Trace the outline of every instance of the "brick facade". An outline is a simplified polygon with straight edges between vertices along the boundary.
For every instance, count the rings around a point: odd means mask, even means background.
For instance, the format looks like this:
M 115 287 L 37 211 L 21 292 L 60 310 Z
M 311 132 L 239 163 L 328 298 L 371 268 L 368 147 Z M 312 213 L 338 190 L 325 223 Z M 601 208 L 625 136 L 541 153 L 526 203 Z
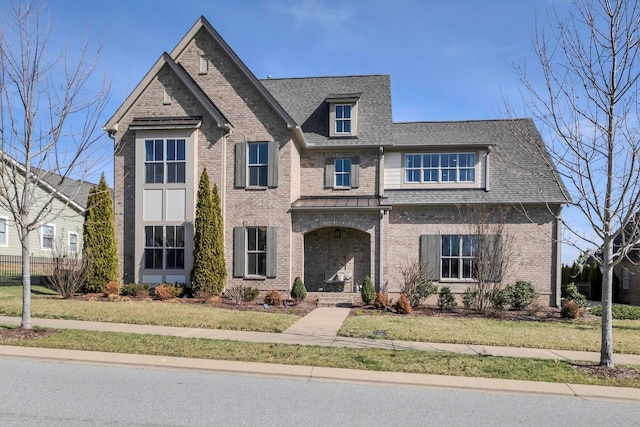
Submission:
M 335 270 L 353 273 L 352 283 L 361 284 L 365 276 L 370 276 L 378 289 L 384 287 L 392 293 L 399 290 L 402 265 L 418 260 L 420 235 L 469 234 L 469 223 L 460 213 L 457 202 L 427 203 L 421 197 L 441 194 L 440 189 L 428 191 L 422 186 L 402 203 L 389 203 L 384 195 L 384 147 L 393 144 L 388 76 L 373 76 L 313 79 L 291 79 L 262 86 L 202 17 L 173 52 L 162 57 L 106 126 L 114 139 L 115 147 L 114 173 L 115 215 L 123 282 L 141 281 L 148 272 L 144 270 L 144 250 L 143 191 L 153 186 L 166 190 L 169 184 L 147 185 L 141 177 L 145 160 L 140 157 L 144 150 L 140 147 L 142 131 L 129 128 L 136 118 L 190 118 L 199 122 L 191 128 L 167 128 L 166 132 L 183 132 L 194 146 L 186 148 L 192 155 L 187 161 L 185 236 L 185 269 L 179 272 L 188 280 L 191 263 L 195 198 L 199 178 L 204 167 L 220 191 L 224 224 L 227 286 L 246 284 L 263 290 L 274 289 L 287 293 L 295 278 L 300 277 L 313 289 L 322 287 L 325 277 Z M 558 266 L 557 222 L 544 203 L 530 204 L 525 213 L 513 210 L 506 221 L 506 228 L 513 239 L 509 269 L 502 280 L 507 284 L 519 279 L 530 280 L 544 299 L 554 305 Z M 246 254 L 247 249 L 235 247 L 236 231 L 243 227 L 268 227 L 277 234 L 277 251 L 273 251 L 277 275 L 234 276 L 234 250 Z M 277 185 L 249 188 L 236 185 L 236 147 L 248 142 L 273 142 L 278 146 Z M 327 99 L 342 94 L 358 94 L 358 135 L 352 138 L 334 138 L 329 135 L 330 118 L 318 116 L 318 112 L 328 111 Z M 359 184 L 356 188 L 338 189 L 327 186 L 326 166 L 334 158 L 350 158 L 358 167 Z M 428 134 L 427 123 L 421 123 L 401 140 L 415 153 L 424 136 L 443 135 L 439 131 Z M 465 194 L 483 202 L 501 192 L 483 191 L 484 180 L 471 185 L 474 192 Z M 390 165 L 390 174 L 402 180 L 402 165 L 400 160 Z M 452 281 L 447 283 L 459 295 L 470 282 Z M 294 109 L 308 104 L 306 114 L 284 112 L 284 104 Z M 301 207 L 295 203 L 305 198 L 315 200 L 316 205 Z M 468 129 L 474 138 L 479 133 L 464 123 L 455 132 Z M 330 203 L 337 198 L 355 203 L 341 206 Z M 437 139 L 435 150 L 451 149 Z M 454 200 L 460 200 L 460 193 L 446 193 Z M 488 141 L 478 150 L 485 150 L 494 142 Z M 267 85 L 275 91 L 273 97 L 266 92 Z M 171 273 L 163 270 L 160 277 L 164 280 Z M 301 97 L 292 102 L 289 93 Z M 454 189 L 466 190 L 464 183 Z M 152 131 L 162 134 L 163 128 Z

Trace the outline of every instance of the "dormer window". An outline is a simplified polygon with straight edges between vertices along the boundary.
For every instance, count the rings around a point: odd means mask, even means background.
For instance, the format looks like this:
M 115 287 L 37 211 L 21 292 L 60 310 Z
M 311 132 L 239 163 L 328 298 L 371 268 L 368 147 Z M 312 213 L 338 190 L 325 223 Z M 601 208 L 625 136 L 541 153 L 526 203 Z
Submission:
M 357 137 L 357 110 L 358 102 L 360 98 L 360 94 L 341 94 L 339 95 L 331 95 L 326 100 L 329 105 L 329 137 Z
M 335 105 L 335 131 L 336 135 L 343 134 L 351 134 L 351 105 L 347 104 L 343 105 Z

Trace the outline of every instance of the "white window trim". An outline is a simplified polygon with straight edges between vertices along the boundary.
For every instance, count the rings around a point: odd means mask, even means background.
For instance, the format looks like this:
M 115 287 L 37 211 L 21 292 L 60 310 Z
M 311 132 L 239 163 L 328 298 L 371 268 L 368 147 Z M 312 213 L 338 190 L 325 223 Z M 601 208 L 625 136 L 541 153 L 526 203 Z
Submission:
M 358 133 L 357 129 L 358 115 L 357 101 L 353 99 L 336 101 L 330 102 L 329 119 L 329 136 L 338 138 L 343 137 L 355 137 Z M 351 106 L 350 123 L 351 128 L 349 132 L 337 132 L 336 111 L 337 106 Z
M 5 225 L 5 231 L 4 233 L 5 239 L 4 243 L 0 242 L 0 247 L 8 247 L 9 245 L 9 221 L 8 217 L 2 216 L 0 216 L 0 220 L 4 221 Z
M 245 247 L 244 251 L 245 261 L 245 278 L 253 278 L 266 279 L 266 273 L 267 241 L 267 237 L 265 233 L 265 248 L 258 248 L 252 251 L 249 250 L 249 229 L 264 229 L 264 232 L 267 233 L 267 227 L 261 226 L 246 226 L 245 229 Z M 249 273 L 249 259 L 252 254 L 264 254 L 265 260 L 265 274 L 253 273 Z
M 40 236 L 41 250 L 46 251 L 53 251 L 55 248 L 56 228 L 55 224 L 43 224 L 40 229 Z M 44 246 L 44 227 L 51 227 L 53 230 L 52 243 L 52 247 L 48 248 Z
M 78 232 L 73 231 L 69 231 L 68 233 L 67 244 L 67 253 L 76 255 L 79 251 L 79 236 Z M 71 250 L 71 237 L 72 235 L 76 236 L 76 248 L 75 250 Z
M 462 249 L 463 245 L 462 240 L 464 237 L 468 237 L 475 238 L 475 236 L 467 234 L 448 234 L 441 236 L 440 257 L 440 266 L 439 264 L 441 278 L 441 282 L 477 282 L 477 279 L 473 277 L 463 277 L 464 273 L 463 263 L 465 259 L 470 259 L 474 262 L 477 262 L 477 254 L 474 256 L 462 256 Z M 454 236 L 458 237 L 459 243 L 459 250 L 460 252 L 458 256 L 445 256 L 442 252 L 442 238 L 445 236 Z M 454 259 L 458 260 L 458 271 L 459 277 L 446 277 L 442 276 L 442 268 L 445 259 Z
M 455 152 L 403 152 L 401 158 L 401 182 L 403 188 L 415 187 L 428 188 L 478 188 L 482 184 L 481 169 L 481 153 L 474 151 L 459 151 Z M 418 155 L 435 155 L 439 156 L 448 154 L 465 155 L 474 155 L 475 159 L 473 167 L 464 167 L 461 169 L 473 169 L 474 173 L 474 181 L 442 181 L 442 167 L 440 159 L 437 167 L 438 175 L 438 181 L 423 181 L 423 175 L 422 171 L 425 169 L 422 165 L 419 169 L 421 171 L 420 176 L 420 181 L 411 181 L 407 180 L 407 170 L 412 169 L 416 170 L 419 168 L 407 168 L 406 163 L 407 156 Z M 456 178 L 459 178 L 460 166 L 456 166 Z M 444 168 L 448 170 L 453 168 Z
M 333 184 L 333 188 L 338 189 L 351 189 L 351 178 L 352 180 L 351 174 L 352 158 L 334 158 Z M 349 160 L 349 168 L 347 171 L 339 172 L 337 170 L 336 163 L 339 161 L 343 161 Z M 349 175 L 349 186 L 341 185 L 337 185 L 337 178 L 338 174 L 343 175 Z
M 265 189 L 268 187 L 269 179 L 268 172 L 269 174 L 269 143 L 265 141 L 253 141 L 247 142 L 246 151 L 246 188 L 257 189 Z M 253 145 L 265 145 L 267 149 L 266 154 L 266 159 L 258 159 L 264 161 L 264 163 L 260 163 L 250 164 L 250 147 Z M 267 175 L 266 182 L 262 185 L 251 185 L 251 167 L 258 168 L 267 168 Z M 258 147 L 258 155 L 260 151 Z

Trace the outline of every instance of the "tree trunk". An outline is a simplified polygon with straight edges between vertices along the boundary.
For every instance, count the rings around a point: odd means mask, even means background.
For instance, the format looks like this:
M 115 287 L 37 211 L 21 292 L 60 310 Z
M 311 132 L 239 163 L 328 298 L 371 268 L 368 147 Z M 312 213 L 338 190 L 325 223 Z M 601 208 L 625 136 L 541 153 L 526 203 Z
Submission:
M 605 237 L 603 246 L 602 281 L 602 297 L 601 302 L 602 310 L 601 323 L 602 321 L 601 334 L 601 347 L 600 366 L 610 367 L 614 367 L 613 358 L 612 335 L 612 303 L 613 255 L 613 239 Z
M 25 229 L 23 230 L 21 242 L 22 248 L 22 274 L 23 298 L 21 328 L 24 329 L 31 329 L 31 274 L 30 263 L 29 240 L 29 236 Z

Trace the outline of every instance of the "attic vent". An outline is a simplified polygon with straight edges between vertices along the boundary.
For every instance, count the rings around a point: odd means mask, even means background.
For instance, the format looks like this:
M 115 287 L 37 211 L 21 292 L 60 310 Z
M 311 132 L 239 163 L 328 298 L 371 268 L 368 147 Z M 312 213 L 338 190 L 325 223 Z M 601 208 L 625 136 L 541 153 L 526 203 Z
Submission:
M 172 104 L 173 100 L 173 88 L 174 87 L 169 84 L 168 84 L 164 86 L 164 96 L 163 103 L 164 105 L 168 105 Z
M 200 74 L 207 74 L 209 70 L 209 61 L 207 57 L 203 55 L 201 55 L 200 58 Z

